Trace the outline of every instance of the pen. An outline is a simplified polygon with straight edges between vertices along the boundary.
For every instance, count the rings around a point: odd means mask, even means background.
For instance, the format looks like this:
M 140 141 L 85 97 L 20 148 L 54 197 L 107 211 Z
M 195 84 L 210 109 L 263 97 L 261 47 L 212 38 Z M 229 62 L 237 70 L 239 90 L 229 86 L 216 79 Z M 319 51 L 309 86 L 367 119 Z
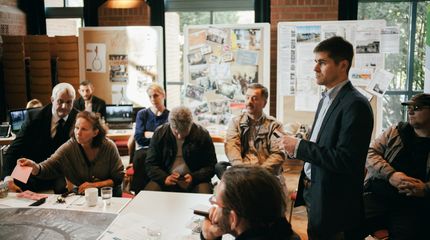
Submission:
M 43 204 L 44 202 L 45 204 L 46 198 L 42 198 L 33 203 L 28 206 L 39 206 Z

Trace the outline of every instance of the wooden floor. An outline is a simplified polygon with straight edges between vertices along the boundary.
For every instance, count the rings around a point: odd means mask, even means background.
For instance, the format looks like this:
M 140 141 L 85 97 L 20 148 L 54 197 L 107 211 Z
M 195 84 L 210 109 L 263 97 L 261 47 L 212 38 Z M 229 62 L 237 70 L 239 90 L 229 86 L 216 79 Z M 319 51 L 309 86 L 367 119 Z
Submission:
M 297 189 L 300 172 L 302 168 L 302 163 L 299 161 L 292 161 L 285 164 L 284 167 L 284 176 L 288 190 L 288 195 Z M 300 236 L 302 240 L 306 240 L 308 239 L 306 231 L 307 227 L 307 214 L 305 206 L 301 206 L 293 209 L 293 213 L 291 221 L 292 226 L 294 231 Z M 291 200 L 287 196 L 288 201 L 288 214 L 291 208 Z M 289 218 L 289 213 L 286 217 Z
M 302 168 L 302 164 L 300 161 L 288 160 L 293 162 L 288 163 L 288 161 L 284 166 L 284 175 L 288 190 L 289 193 L 296 191 L 300 174 Z M 293 209 L 293 213 L 291 221 L 292 226 L 294 231 L 300 236 L 302 240 L 308 240 L 307 233 L 307 214 L 305 206 L 301 206 Z M 365 240 L 378 240 L 370 236 L 369 235 Z M 291 205 L 291 202 L 288 203 L 288 209 Z M 287 212 L 289 213 L 289 208 Z M 287 219 L 289 216 L 287 214 Z M 290 199 L 287 200 L 290 201 Z

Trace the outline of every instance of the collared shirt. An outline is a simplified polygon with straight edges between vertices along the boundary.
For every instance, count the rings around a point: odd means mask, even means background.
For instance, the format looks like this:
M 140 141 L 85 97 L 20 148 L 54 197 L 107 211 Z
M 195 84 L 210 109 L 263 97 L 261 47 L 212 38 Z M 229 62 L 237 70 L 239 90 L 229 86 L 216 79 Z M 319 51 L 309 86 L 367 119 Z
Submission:
M 252 153 L 251 158 L 255 156 L 259 157 L 257 147 L 255 146 L 255 142 L 261 129 L 263 126 L 265 116 L 264 112 L 258 119 L 254 119 L 254 117 L 248 113 L 246 113 L 250 120 L 250 126 L 249 124 L 250 129 L 249 146 L 249 152 Z
M 93 112 L 92 109 L 92 97 L 90 100 L 86 101 L 85 102 L 84 100 L 85 106 L 84 110 L 89 112 Z
M 322 96 L 323 102 L 315 124 L 310 139 L 311 142 L 316 142 L 322 123 L 329 108 L 341 89 L 341 88 L 349 82 L 349 79 L 338 84 L 332 88 L 330 89 L 326 89 L 326 91 L 322 92 Z M 311 178 L 311 165 L 309 162 L 305 162 L 304 167 L 304 171 L 306 175 L 310 180 Z M 297 150 L 300 143 L 300 141 L 296 146 L 294 156 L 296 156 Z
M 51 127 L 50 129 L 51 137 L 51 138 L 55 138 L 53 137 L 55 136 L 58 122 L 60 119 L 56 113 L 54 109 L 52 109 Z M 64 122 L 64 124 L 67 120 L 69 116 L 70 115 L 68 115 L 63 118 Z

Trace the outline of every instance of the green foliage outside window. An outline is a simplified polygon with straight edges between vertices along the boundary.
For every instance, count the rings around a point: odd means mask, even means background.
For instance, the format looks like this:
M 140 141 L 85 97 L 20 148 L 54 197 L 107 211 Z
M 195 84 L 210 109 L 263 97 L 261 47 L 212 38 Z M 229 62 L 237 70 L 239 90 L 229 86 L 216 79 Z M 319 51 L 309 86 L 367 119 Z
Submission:
M 427 9 L 430 5 L 430 1 L 419 1 L 416 5 L 416 16 L 411 14 L 411 10 L 414 6 L 411 1 L 359 1 L 357 20 L 382 19 L 386 20 L 388 26 L 392 26 L 396 25 L 400 27 L 400 48 L 398 54 L 386 54 L 385 59 L 385 69 L 396 75 L 390 84 L 387 92 L 383 99 L 383 121 L 382 126 L 385 128 L 400 121 L 406 120 L 406 114 L 400 104 L 404 100 L 408 99 L 417 93 L 423 91 L 424 85 L 425 48 L 427 16 Z M 409 36 L 413 34 L 415 42 L 413 53 L 413 73 L 409 75 L 408 71 L 410 64 L 408 60 L 410 54 L 409 50 L 411 42 Z M 411 33 L 411 23 L 416 23 L 415 33 Z

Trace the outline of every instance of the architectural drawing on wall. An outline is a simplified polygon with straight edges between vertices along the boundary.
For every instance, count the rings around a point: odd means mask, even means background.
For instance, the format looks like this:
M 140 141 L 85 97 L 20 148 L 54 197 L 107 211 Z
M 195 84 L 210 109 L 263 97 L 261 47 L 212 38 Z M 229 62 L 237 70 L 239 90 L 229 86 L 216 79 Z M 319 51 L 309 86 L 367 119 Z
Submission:
M 86 71 L 91 72 L 103 73 L 106 72 L 106 45 L 101 43 L 90 43 L 86 44 Z
M 0 239 L 24 239 L 22 240 L 39 239 L 76 240 L 97 239 L 117 216 L 116 214 L 79 211 L 69 210 L 41 208 L 3 208 L 0 212 Z
M 185 27 L 184 60 L 184 88 L 182 102 L 187 106 L 191 107 L 198 122 L 208 128 L 211 133 L 223 135 L 227 123 L 233 114 L 240 113 L 244 108 L 245 93 L 247 85 L 254 83 L 260 83 L 270 89 L 270 24 L 263 23 L 261 24 L 239 25 L 202 25 Z M 269 104 L 267 104 L 265 111 L 269 110 Z
M 132 103 L 138 106 L 149 106 L 150 102 L 145 90 L 151 83 L 156 82 L 162 85 L 164 80 L 163 71 L 163 50 L 162 27 L 155 27 L 144 26 L 140 27 L 96 27 L 80 28 L 79 43 L 80 59 L 84 58 L 84 50 L 83 46 L 88 46 L 85 48 L 86 58 L 86 63 L 85 68 L 89 69 L 89 63 L 92 70 L 83 71 L 84 68 L 80 62 L 80 75 L 81 79 L 90 80 L 95 84 L 95 95 L 104 97 L 108 103 L 119 104 L 119 101 L 127 103 Z M 88 59 L 94 58 L 96 52 L 98 57 L 104 61 L 104 71 L 95 71 Z M 125 98 L 118 97 L 120 92 L 124 92 Z M 103 59 L 101 55 L 100 45 L 103 45 Z M 109 92 L 113 92 L 108 96 L 105 94 Z
M 384 75 L 384 79 L 389 79 L 389 73 L 385 72 L 381 74 L 380 70 L 384 68 L 384 54 L 380 46 L 384 46 L 384 51 L 395 51 L 394 46 L 396 46 L 396 28 L 387 29 L 385 20 L 369 20 L 367 21 L 337 21 L 315 22 L 282 22 L 278 24 L 277 81 L 277 118 L 286 123 L 288 117 L 291 117 L 291 113 L 300 111 L 313 113 L 316 109 L 320 98 L 321 87 L 316 84 L 314 68 L 314 55 L 313 50 L 318 43 L 333 36 L 340 36 L 346 39 L 353 45 L 355 54 L 349 74 L 349 78 L 354 86 L 360 86 L 365 89 L 374 96 L 380 97 L 385 92 L 386 80 L 378 79 L 374 81 L 374 77 L 379 78 Z M 285 105 L 286 102 L 293 103 L 294 107 Z M 373 82 L 372 90 L 367 87 Z M 386 36 L 390 33 L 391 37 Z M 381 37 L 383 33 L 385 36 Z

